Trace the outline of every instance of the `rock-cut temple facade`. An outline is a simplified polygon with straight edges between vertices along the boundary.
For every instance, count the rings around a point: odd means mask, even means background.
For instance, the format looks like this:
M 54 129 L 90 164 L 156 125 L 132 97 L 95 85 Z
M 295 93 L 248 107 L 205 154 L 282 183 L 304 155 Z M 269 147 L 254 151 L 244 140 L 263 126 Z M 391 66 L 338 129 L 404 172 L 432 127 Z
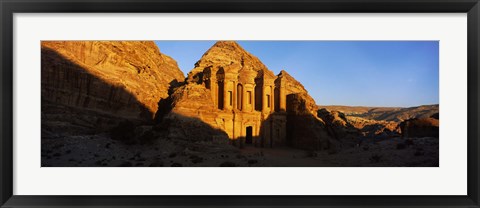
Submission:
M 300 83 L 290 81 L 294 79 L 284 71 L 276 75 L 271 71 L 256 57 L 247 52 L 236 43 L 229 41 L 220 41 L 207 51 L 195 65 L 194 69 L 189 73 L 184 86 L 175 92 L 173 113 L 191 118 L 196 118 L 214 128 L 225 132 L 232 143 L 237 146 L 250 145 L 260 147 L 269 147 L 287 145 L 287 94 L 307 92 Z
M 178 131 L 171 132 L 169 137 L 202 137 L 206 140 L 222 141 L 221 137 L 228 137 L 228 141 L 237 146 L 251 145 L 258 147 L 272 147 L 286 145 L 309 149 L 328 147 L 322 120 L 317 118 L 317 106 L 304 87 L 283 69 L 277 76 L 271 71 L 256 57 L 247 52 L 235 42 L 229 41 L 219 41 L 206 52 L 187 76 L 186 83 L 176 90 L 173 94 L 171 117 L 182 118 L 175 120 Z M 201 132 L 195 132 L 199 126 L 208 127 L 202 129 L 210 129 L 219 130 L 221 134 Z
M 249 144 L 262 147 L 272 147 L 278 145 L 284 145 L 286 142 L 286 105 L 285 82 L 284 77 L 281 76 L 277 77 L 263 71 L 248 70 L 243 70 L 238 66 L 234 65 L 228 67 L 206 68 L 203 72 L 203 85 L 210 91 L 217 115 L 215 119 L 217 125 L 221 126 L 228 135 L 235 143 L 240 145 Z

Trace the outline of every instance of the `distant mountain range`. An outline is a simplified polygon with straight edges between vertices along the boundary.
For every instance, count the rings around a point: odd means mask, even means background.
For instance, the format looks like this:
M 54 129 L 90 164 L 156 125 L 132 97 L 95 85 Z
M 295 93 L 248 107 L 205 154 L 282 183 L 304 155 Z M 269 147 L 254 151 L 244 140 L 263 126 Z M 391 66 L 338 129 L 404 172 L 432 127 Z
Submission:
M 358 117 L 372 120 L 383 121 L 388 121 L 401 122 L 408 119 L 415 118 L 425 118 L 434 117 L 438 119 L 439 113 L 439 104 L 433 105 L 425 105 L 414 107 L 403 108 L 399 107 L 375 107 L 353 106 L 340 106 L 340 105 L 322 106 L 318 105 L 319 109 L 325 108 L 330 111 L 336 111 L 343 112 L 346 116 Z

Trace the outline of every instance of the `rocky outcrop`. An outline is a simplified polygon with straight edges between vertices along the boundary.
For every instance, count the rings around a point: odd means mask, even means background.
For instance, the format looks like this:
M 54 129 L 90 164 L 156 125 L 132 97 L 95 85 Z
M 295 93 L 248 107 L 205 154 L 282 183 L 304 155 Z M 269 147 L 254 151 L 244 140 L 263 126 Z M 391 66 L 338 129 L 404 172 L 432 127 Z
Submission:
M 350 116 L 346 116 L 346 117 L 350 124 L 361 132 L 362 136 L 366 137 L 375 138 L 385 138 L 399 136 L 400 134 L 400 130 L 397 122 L 389 121 L 381 121 L 366 119 L 358 117 Z
M 316 150 L 329 149 L 336 148 L 335 143 L 336 143 L 328 132 L 327 129 L 326 123 L 310 112 L 311 105 L 316 103 L 312 101 L 307 93 L 297 93 L 295 94 L 291 94 L 287 96 L 287 139 L 289 144 L 294 147 L 303 149 Z
M 182 86 L 175 90 L 171 97 L 172 101 L 172 109 L 171 114 L 180 115 L 186 117 L 195 117 L 209 124 L 215 128 L 221 128 L 215 124 L 216 113 L 215 115 L 215 109 L 210 92 L 204 86 L 191 83 L 187 83 L 186 85 Z
M 413 119 L 409 119 L 404 121 L 399 124 L 401 130 L 402 136 L 402 137 L 406 138 L 419 137 L 433 137 L 438 138 L 439 136 L 439 120 L 438 120 L 434 118 L 415 118 Z
M 159 100 L 169 97 L 168 90 L 173 82 L 180 82 L 184 81 L 184 76 L 173 59 L 161 53 L 153 41 L 42 41 L 41 45 L 42 73 L 42 104 L 55 105 L 62 105 L 110 114 L 117 117 L 151 119 L 157 110 Z
M 318 117 L 319 117 L 325 122 L 326 128 L 331 136 L 336 139 L 339 140 L 344 140 L 342 139 L 351 140 L 359 136 L 360 136 L 359 132 L 360 131 L 351 124 L 343 113 L 336 111 L 329 111 L 325 109 L 320 109 L 318 112 Z

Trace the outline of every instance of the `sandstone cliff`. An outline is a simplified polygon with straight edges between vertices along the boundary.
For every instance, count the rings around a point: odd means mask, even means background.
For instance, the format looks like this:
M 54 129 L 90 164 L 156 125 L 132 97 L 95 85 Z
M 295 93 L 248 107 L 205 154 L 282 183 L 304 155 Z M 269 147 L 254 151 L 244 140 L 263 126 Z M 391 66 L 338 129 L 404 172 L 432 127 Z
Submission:
M 161 53 L 153 41 L 43 41 L 41 45 L 42 51 L 42 103 L 49 103 L 81 108 L 127 118 L 152 118 L 158 108 L 159 100 L 168 97 L 168 90 L 172 83 L 184 81 L 184 76 L 173 59 Z

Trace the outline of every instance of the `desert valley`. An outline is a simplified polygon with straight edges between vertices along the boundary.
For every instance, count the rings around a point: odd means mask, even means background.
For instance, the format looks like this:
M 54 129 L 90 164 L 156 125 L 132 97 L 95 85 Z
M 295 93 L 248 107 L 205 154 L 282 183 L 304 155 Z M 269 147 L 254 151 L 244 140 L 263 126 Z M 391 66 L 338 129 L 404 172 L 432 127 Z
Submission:
M 42 138 L 41 161 L 43 167 L 439 167 L 439 104 L 430 104 L 408 107 L 319 106 L 303 85 L 288 73 L 290 69 L 285 69 L 276 74 L 265 66 L 261 60 L 247 51 L 234 41 L 217 41 L 195 64 L 186 76 L 179 68 L 175 60 L 162 52 L 153 41 L 41 41 Z

